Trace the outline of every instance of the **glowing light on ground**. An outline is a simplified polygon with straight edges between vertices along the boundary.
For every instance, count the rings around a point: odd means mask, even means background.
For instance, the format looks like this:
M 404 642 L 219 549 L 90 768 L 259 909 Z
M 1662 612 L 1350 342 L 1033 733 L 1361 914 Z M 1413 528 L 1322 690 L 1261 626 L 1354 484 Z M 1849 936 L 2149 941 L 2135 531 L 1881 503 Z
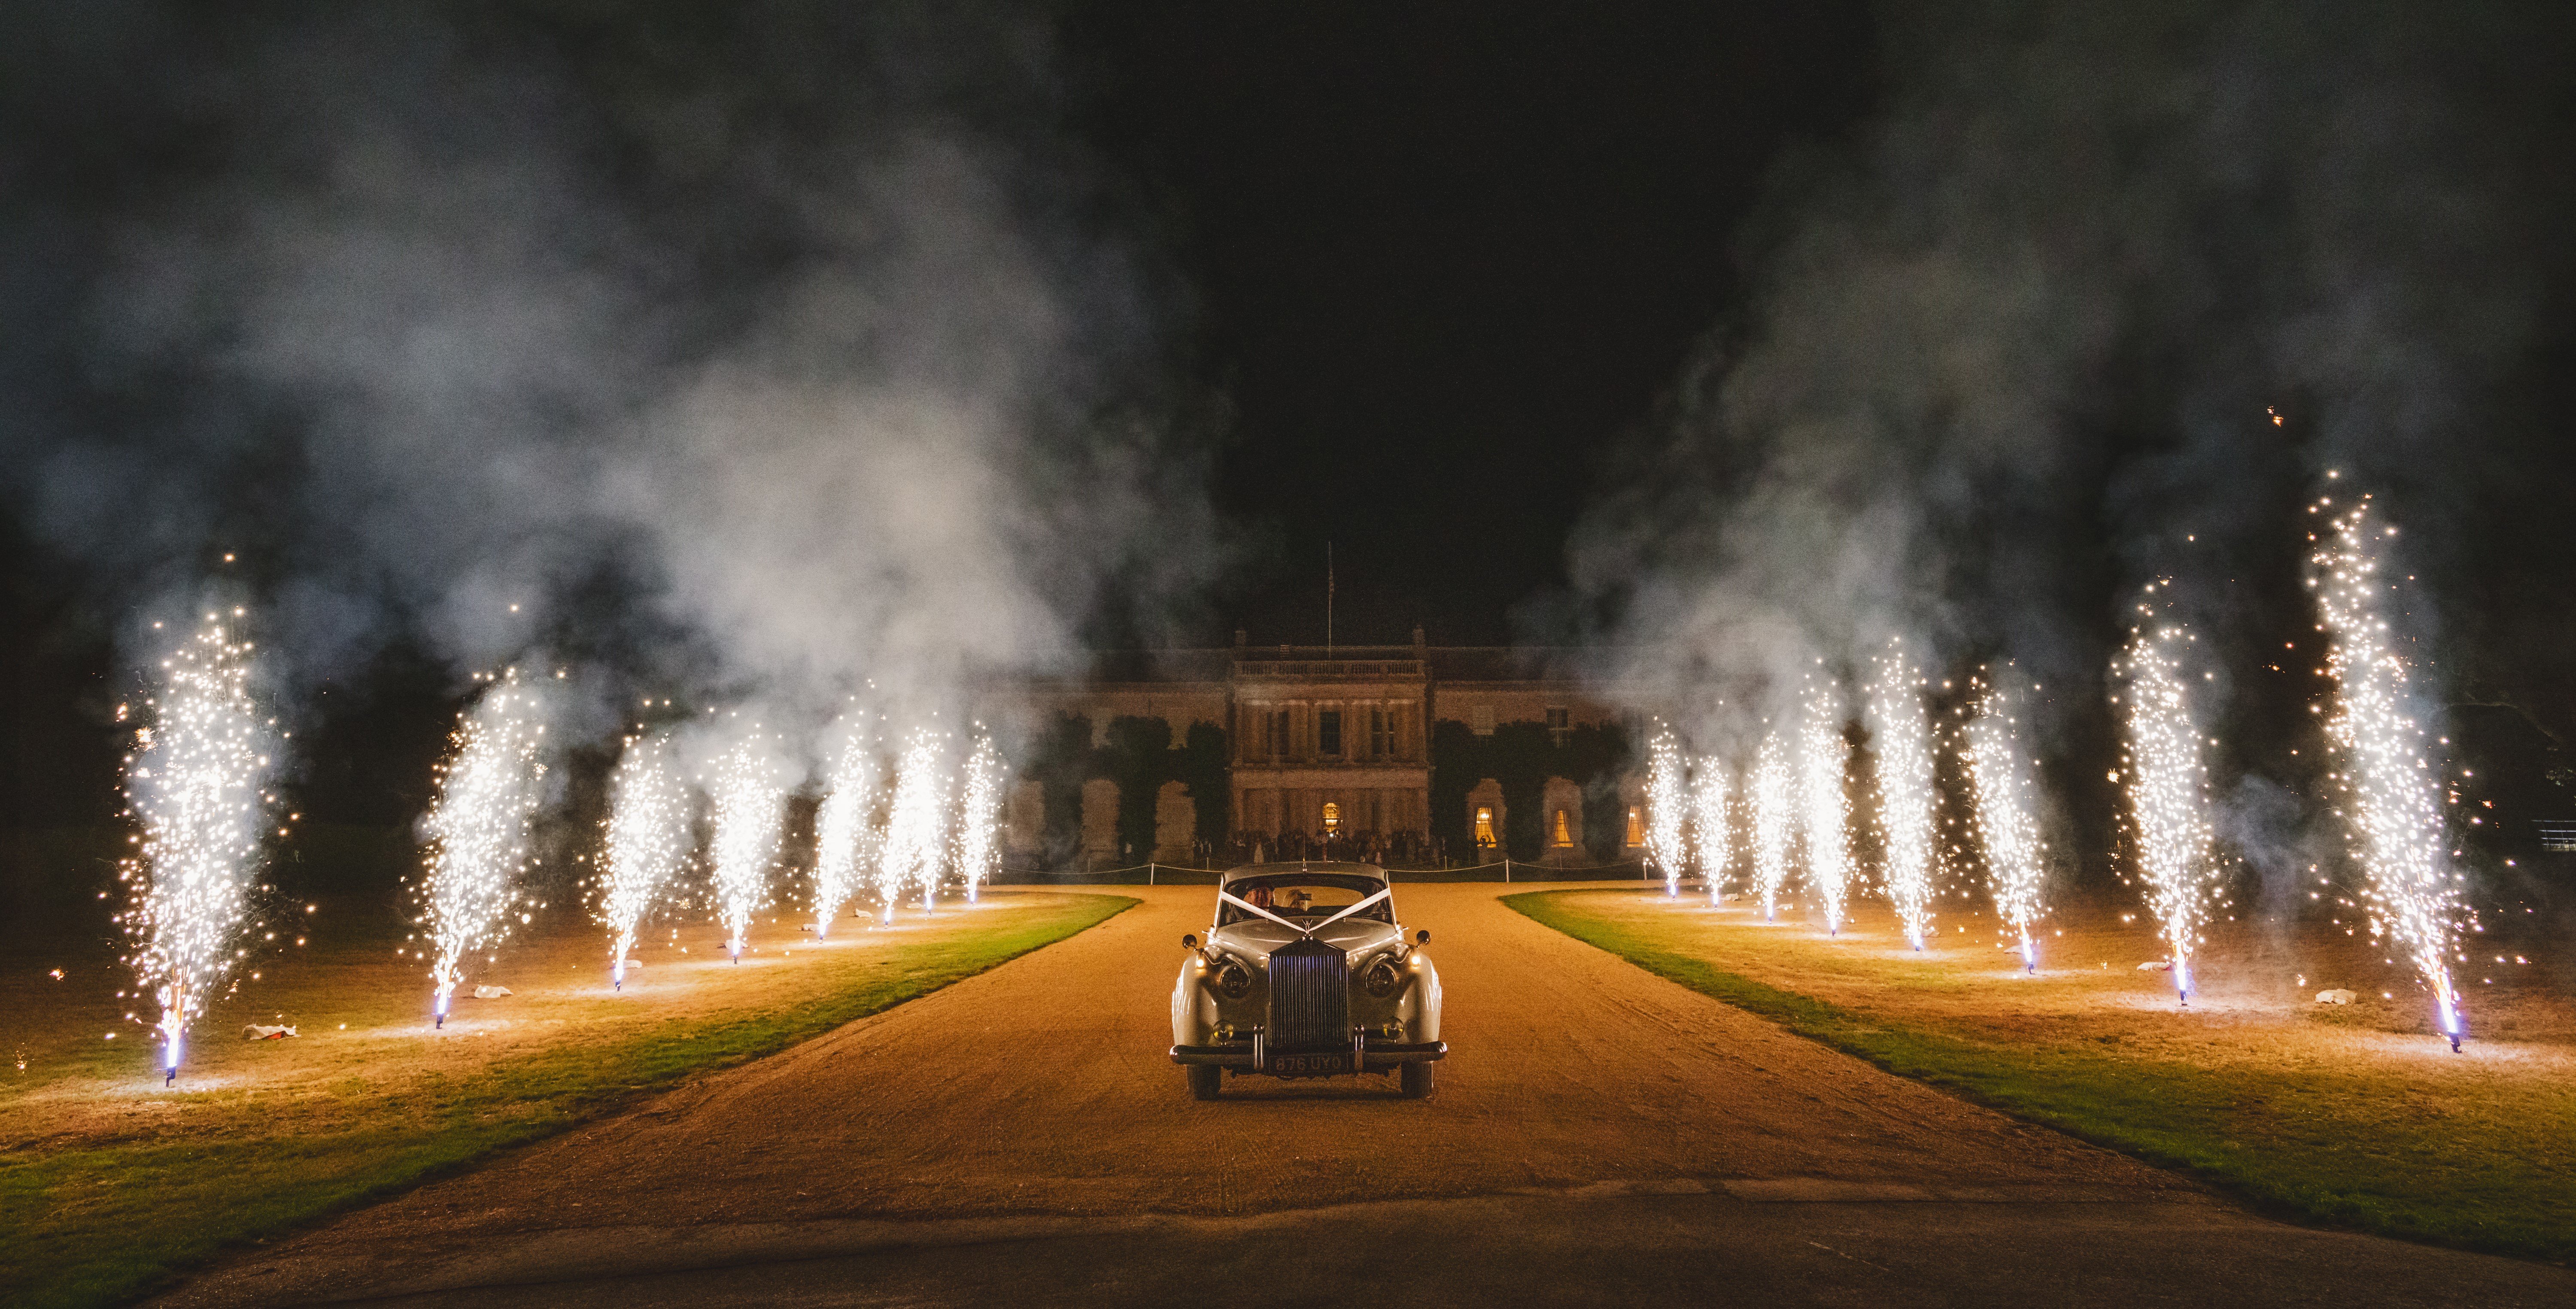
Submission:
M 1791 848 L 1796 824 L 1795 787 L 1786 748 L 1779 733 L 1774 731 L 1762 741 L 1751 781 L 1750 806 L 1754 880 L 1766 921 L 1775 918 L 1778 898 L 1789 874 Z
M 1972 819 L 1987 868 L 1990 889 L 1998 917 L 2015 931 L 2026 970 L 2036 972 L 2036 949 L 2031 925 L 2041 914 L 2044 848 L 2034 815 L 2030 763 L 2022 753 L 2019 724 L 2013 710 L 2014 700 L 1981 674 L 1975 682 L 1975 715 L 1964 728 L 1967 747 L 1962 753 L 1975 799 Z
M 1714 755 L 1697 761 L 1693 789 L 1693 819 L 1698 867 L 1713 905 L 1720 900 L 1729 865 L 1734 858 L 1734 835 L 1729 813 L 1729 784 L 1724 764 Z
M 1830 933 L 1837 935 L 1846 915 L 1851 868 L 1847 839 L 1849 804 L 1845 783 L 1848 748 L 1839 700 L 1829 682 L 1811 677 L 1799 730 L 1798 799 L 1810 883 L 1823 903 Z
M 517 924 L 511 913 L 521 902 L 521 881 L 529 861 L 529 824 L 541 801 L 546 704 L 512 669 L 496 677 L 485 676 L 486 688 L 450 737 L 450 756 L 438 767 L 438 792 L 424 825 L 429 839 L 421 921 L 431 946 L 434 1018 L 443 1026 L 467 953 L 496 946 Z
M 260 714 L 249 692 L 253 646 L 234 639 L 219 616 L 209 615 L 193 637 L 160 662 L 158 691 L 145 701 L 145 718 L 126 763 L 125 792 L 142 829 L 139 852 L 120 869 L 131 898 L 119 919 L 133 945 L 126 961 L 161 1009 L 158 1025 L 165 1085 L 176 1078 L 190 1025 L 217 991 L 233 985 L 235 965 L 245 957 L 237 942 L 253 924 L 253 896 L 274 799 L 265 786 L 281 745 L 273 720 Z
M 885 804 L 884 770 L 874 735 L 858 723 L 844 723 L 840 748 L 830 768 L 828 792 L 817 815 L 817 858 L 814 900 L 817 937 L 826 936 L 836 918 L 855 900 L 876 866 L 884 834 L 878 814 Z
M 753 914 L 769 902 L 772 871 L 779 855 L 788 782 L 775 740 L 756 723 L 744 725 L 716 763 L 708 789 L 712 814 L 710 853 L 713 865 L 713 887 L 721 920 L 727 930 L 727 949 L 738 965 Z
M 925 910 L 933 903 L 947 841 L 947 805 L 945 793 L 944 735 L 929 729 L 917 729 L 909 735 L 898 765 L 895 790 L 877 877 L 885 921 L 891 923 L 895 904 L 914 889 L 920 890 Z
M 664 736 L 628 737 L 612 780 L 611 814 L 607 822 L 606 867 L 598 917 L 612 934 L 612 984 L 620 989 L 641 922 L 688 862 L 692 847 L 690 794 L 677 773 L 671 742 Z
M 1675 895 L 1683 870 L 1682 838 L 1689 805 L 1685 782 L 1685 761 L 1676 736 L 1669 727 L 1660 724 L 1650 739 L 1646 797 L 1645 857 L 1649 865 L 1662 875 L 1668 895 Z
M 2112 668 L 2126 720 L 2123 769 L 2114 777 L 2125 784 L 2130 826 L 2148 907 L 2169 950 L 2172 975 L 2179 999 L 2187 1005 L 2195 985 L 2191 960 L 2218 886 L 2202 742 L 2184 681 L 2182 660 L 2193 642 L 2182 626 L 2158 622 L 2152 605 L 2140 605 L 2143 621 Z
M 990 736 L 978 735 L 964 768 L 960 788 L 954 858 L 957 873 L 963 882 L 969 904 L 979 901 L 980 887 L 999 870 L 1001 854 L 1001 815 L 1007 772 Z
M 2327 520 L 2308 577 L 2331 640 L 2326 668 L 2337 686 L 2336 706 L 2327 728 L 2342 757 L 2334 778 L 2344 797 L 2341 813 L 2351 834 L 2354 858 L 2368 879 L 2361 897 L 2373 936 L 2392 943 L 2416 969 L 2434 996 L 2437 1023 L 2456 1051 L 2463 1031 L 2450 965 L 2466 915 L 2462 875 L 2450 866 L 2437 778 L 2425 750 L 2425 731 L 2408 712 L 2406 669 L 2380 607 L 2395 585 L 2379 575 L 2379 552 L 2396 529 L 2371 524 L 2369 496 L 2358 505 Z M 2332 503 L 2322 500 L 2310 512 L 2324 515 Z
M 1934 764 L 1929 723 L 1921 692 L 1923 677 L 1898 644 L 1892 641 L 1889 651 L 1875 659 L 1876 670 L 1868 695 L 1870 725 L 1876 749 L 1881 821 L 1886 834 L 1885 888 L 1911 946 L 1920 951 L 1930 928 L 1935 829 Z

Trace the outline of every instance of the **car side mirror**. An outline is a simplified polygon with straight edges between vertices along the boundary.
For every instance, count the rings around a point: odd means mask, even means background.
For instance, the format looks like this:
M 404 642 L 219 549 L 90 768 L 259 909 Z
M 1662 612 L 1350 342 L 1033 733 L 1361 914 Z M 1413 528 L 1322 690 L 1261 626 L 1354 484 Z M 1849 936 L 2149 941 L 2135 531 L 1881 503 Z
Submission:
M 1427 944 L 1431 936 L 1430 932 L 1426 929 L 1419 929 L 1416 934 L 1416 944 Z
M 1193 934 L 1185 934 L 1182 938 L 1182 942 L 1185 948 L 1195 950 L 1199 944 L 1198 938 Z

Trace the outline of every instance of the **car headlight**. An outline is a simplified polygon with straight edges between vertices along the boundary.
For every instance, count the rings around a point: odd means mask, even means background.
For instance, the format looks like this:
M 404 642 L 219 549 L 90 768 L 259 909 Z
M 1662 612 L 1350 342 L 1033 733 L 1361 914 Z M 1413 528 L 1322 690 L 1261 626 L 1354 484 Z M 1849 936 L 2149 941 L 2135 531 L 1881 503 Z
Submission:
M 1362 977 L 1362 986 L 1372 996 L 1382 998 L 1392 995 L 1401 985 L 1401 977 L 1391 961 L 1381 957 L 1365 971 Z
M 1220 972 L 1216 983 L 1221 993 L 1232 999 L 1241 999 L 1251 990 L 1252 980 L 1248 972 L 1240 963 L 1229 961 Z

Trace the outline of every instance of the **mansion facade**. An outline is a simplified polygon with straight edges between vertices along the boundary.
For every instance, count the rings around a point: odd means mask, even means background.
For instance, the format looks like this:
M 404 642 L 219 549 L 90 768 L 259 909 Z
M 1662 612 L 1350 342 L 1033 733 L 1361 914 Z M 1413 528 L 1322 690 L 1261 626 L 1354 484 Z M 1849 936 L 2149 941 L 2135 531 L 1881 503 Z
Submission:
M 1632 856 L 1641 840 L 1642 765 L 1624 744 L 1641 736 L 1604 695 L 1573 673 L 1574 650 L 1427 646 L 1418 627 L 1410 646 L 1253 646 L 1239 633 L 1234 647 L 1106 655 L 1091 677 L 1021 681 L 1005 692 L 1021 720 L 1054 728 L 1038 755 L 1020 766 L 1006 814 L 1006 847 L 1013 864 L 1096 868 L 1154 861 L 1182 864 L 1293 857 L 1354 857 L 1415 866 L 1483 862 L 1505 854 L 1565 863 Z M 1507 766 L 1487 763 L 1505 744 L 1518 749 Z M 1525 813 L 1513 824 L 1513 777 Z M 1136 757 L 1159 747 L 1170 760 Z M 1132 790 L 1154 787 L 1151 806 Z M 1506 776 L 1469 776 L 1483 767 Z

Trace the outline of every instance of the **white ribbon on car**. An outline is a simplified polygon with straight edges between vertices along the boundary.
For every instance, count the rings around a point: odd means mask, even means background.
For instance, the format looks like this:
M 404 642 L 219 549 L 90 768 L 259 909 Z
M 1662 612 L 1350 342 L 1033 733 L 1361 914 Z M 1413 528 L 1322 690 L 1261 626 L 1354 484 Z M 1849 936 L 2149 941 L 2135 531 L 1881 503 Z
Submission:
M 1303 935 L 1309 936 L 1356 912 L 1391 896 L 1391 887 L 1381 890 L 1345 908 L 1311 928 L 1303 927 L 1260 906 L 1255 905 L 1228 892 L 1220 891 L 1220 899 L 1268 919 Z

